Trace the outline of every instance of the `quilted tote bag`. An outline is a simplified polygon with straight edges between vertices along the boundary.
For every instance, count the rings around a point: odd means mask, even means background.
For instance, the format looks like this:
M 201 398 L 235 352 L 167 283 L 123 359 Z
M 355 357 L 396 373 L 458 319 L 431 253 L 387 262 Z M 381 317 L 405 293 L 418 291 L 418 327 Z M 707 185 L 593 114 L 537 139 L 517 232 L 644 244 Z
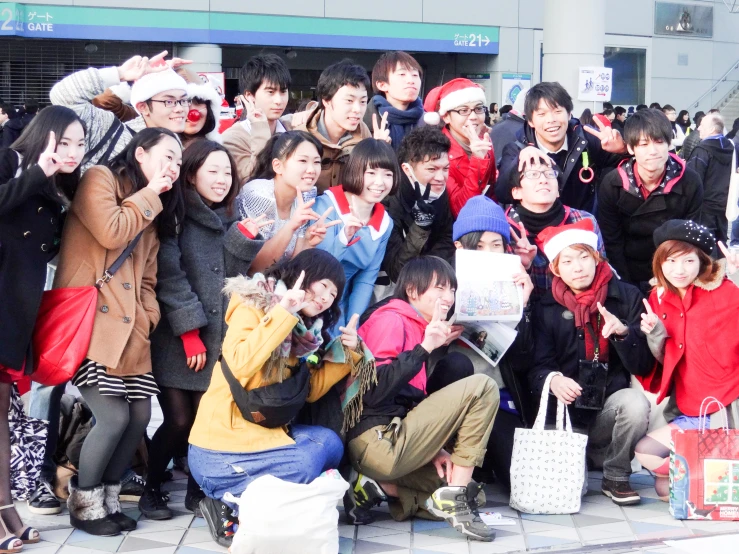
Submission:
M 570 514 L 579 512 L 586 470 L 585 459 L 585 452 L 587 444 L 587 435 L 573 432 L 568 410 L 560 400 L 557 405 L 556 430 L 545 430 L 545 425 L 551 380 L 556 375 L 563 375 L 558 372 L 553 372 L 548 375 L 543 388 L 538 413 L 532 429 L 517 428 L 515 432 L 510 474 L 511 478 L 510 506 L 521 512 L 533 514 Z

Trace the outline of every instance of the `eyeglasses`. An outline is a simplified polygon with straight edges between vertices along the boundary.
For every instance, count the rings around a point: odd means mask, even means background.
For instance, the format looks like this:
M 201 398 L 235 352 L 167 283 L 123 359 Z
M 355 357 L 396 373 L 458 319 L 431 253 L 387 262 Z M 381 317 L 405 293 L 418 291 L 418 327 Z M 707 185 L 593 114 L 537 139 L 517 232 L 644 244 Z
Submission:
M 473 108 L 465 107 L 453 110 L 448 111 L 454 112 L 458 114 L 463 117 L 467 117 L 474 111 L 475 114 L 480 115 L 484 114 L 487 109 L 483 106 L 477 106 Z
M 150 99 L 151 102 L 156 102 L 161 103 L 168 109 L 173 109 L 176 104 L 184 108 L 188 108 L 192 105 L 192 100 L 184 98 L 186 99 L 174 100 L 169 99 L 163 100 Z
M 531 179 L 538 179 L 543 175 L 549 179 L 556 179 L 559 174 L 559 171 L 555 169 L 551 169 L 547 170 L 528 170 L 523 173 L 524 177 Z

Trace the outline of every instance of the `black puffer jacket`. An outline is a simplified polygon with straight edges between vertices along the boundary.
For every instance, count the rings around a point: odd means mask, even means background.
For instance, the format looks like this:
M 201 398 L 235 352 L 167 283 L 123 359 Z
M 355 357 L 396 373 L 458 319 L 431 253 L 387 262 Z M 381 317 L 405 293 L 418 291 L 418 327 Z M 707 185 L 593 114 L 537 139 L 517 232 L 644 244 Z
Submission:
M 704 188 L 703 211 L 713 214 L 723 214 L 726 209 L 734 148 L 731 142 L 725 137 L 721 136 L 716 138 L 708 138 L 701 141 L 692 151 L 687 161 L 687 165 L 697 173 L 701 179 Z
M 535 344 L 533 367 L 528 374 L 531 387 L 537 399 L 541 396 L 543 385 L 549 373 L 559 371 L 565 376 L 577 380 L 579 360 L 585 359 L 585 331 L 576 329 L 573 313 L 557 302 L 550 289 L 534 307 L 533 315 Z M 648 347 L 646 338 L 640 329 L 643 296 L 637 288 L 613 277 L 609 283 L 605 305 L 606 309 L 623 321 L 630 328 L 627 336 L 620 340 L 610 340 L 606 397 L 630 385 L 630 375 L 646 375 L 653 370 L 654 359 Z M 585 424 L 596 411 L 579 409 L 570 406 L 570 414 L 574 424 Z M 549 402 L 550 407 L 556 406 L 556 402 Z

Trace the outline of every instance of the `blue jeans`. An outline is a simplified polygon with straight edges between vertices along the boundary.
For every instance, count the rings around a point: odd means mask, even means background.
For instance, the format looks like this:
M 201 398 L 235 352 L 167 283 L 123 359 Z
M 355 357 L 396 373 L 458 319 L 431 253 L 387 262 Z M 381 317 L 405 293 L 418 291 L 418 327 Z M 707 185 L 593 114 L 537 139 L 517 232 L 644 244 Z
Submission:
M 323 472 L 329 469 L 338 467 L 343 453 L 343 445 L 341 439 L 331 430 L 318 426 L 292 425 L 289 434 L 296 444 L 283 447 L 250 453 L 235 453 L 214 451 L 190 445 L 188 459 L 192 476 L 208 497 L 220 500 L 236 511 L 239 507 L 222 499 L 227 491 L 238 498 L 253 480 L 264 475 L 272 475 L 280 479 L 293 483 L 306 484 L 311 482 Z
M 33 381 L 29 406 L 29 416 L 49 421 L 45 453 L 43 463 L 40 471 L 39 478 L 52 484 L 56 481 L 56 465 L 54 461 L 54 457 L 59 436 L 60 405 L 62 397 L 65 391 L 66 384 L 55 386 L 45 386 Z

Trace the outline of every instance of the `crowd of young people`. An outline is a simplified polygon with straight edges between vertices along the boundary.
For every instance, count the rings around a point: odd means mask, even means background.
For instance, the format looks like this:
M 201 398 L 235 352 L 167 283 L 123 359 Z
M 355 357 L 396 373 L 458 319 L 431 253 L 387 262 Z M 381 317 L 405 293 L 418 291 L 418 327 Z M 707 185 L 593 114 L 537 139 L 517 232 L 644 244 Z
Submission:
M 240 495 L 256 477 L 269 474 L 294 483 L 309 483 L 328 468 L 341 468 L 351 485 L 344 500 L 347 521 L 359 525 L 373 521 L 372 508 L 387 501 L 392 517 L 443 519 L 465 536 L 489 542 L 496 534 L 480 517 L 484 481 L 496 480 L 509 488 L 514 429 L 531 425 L 543 384 L 554 371 L 550 392 L 571 408 L 573 423 L 588 436 L 589 466 L 603 469 L 603 493 L 622 505 L 641 500 L 629 484 L 633 455 L 657 475 L 657 489 L 664 494 L 670 428 L 694 426 L 702 394 L 716 396 L 727 405 L 739 399 L 739 381 L 731 371 L 739 355 L 726 315 L 739 299 L 735 285 L 726 278 L 739 262 L 699 221 L 707 215 L 703 191 L 718 187 L 710 172 L 698 173 L 670 151 L 674 127 L 661 110 L 641 110 L 625 120 L 623 133 L 595 119 L 590 127 L 572 117 L 573 99 L 559 83 L 541 83 L 528 90 L 512 112 L 520 121 L 507 139 L 487 127 L 484 90 L 465 78 L 452 79 L 420 98 L 424 71 L 415 59 L 404 51 L 383 53 L 371 73 L 348 59 L 326 67 L 317 82 L 315 108 L 285 115 L 291 74 L 281 57 L 263 53 L 246 62 L 240 78 L 242 117 L 221 136 L 217 132 L 218 97 L 209 85 L 194 80 L 184 59 L 165 60 L 166 51 L 151 58 L 136 56 L 118 67 L 82 70 L 63 79 L 51 91 L 52 106 L 42 109 L 0 160 L 0 293 L 5 299 L 0 312 L 0 552 L 14 552 L 39 539 L 39 531 L 24 525 L 12 506 L 7 413 L 14 380 L 34 373 L 32 335 L 50 262 L 57 255 L 53 288 L 99 285 L 90 347 L 72 379 L 96 420 L 83 446 L 67 501 L 72 527 L 103 537 L 134 529 L 137 522 L 120 511 L 121 484 L 150 419 L 152 396 L 157 396 L 165 417 L 148 445 L 148 469 L 138 508 L 147 519 L 172 518 L 162 487 L 169 463 L 188 449 L 186 508 L 205 517 L 215 541 L 229 545 L 238 513 L 225 494 Z M 515 341 L 496 367 L 458 341 L 463 327 L 451 323 L 457 281 L 453 260 L 458 249 L 514 254 L 521 260 L 513 279 L 522 290 L 524 306 Z M 28 507 L 37 513 L 58 513 L 62 506 L 52 490 L 61 387 L 34 387 L 32 397 L 48 396 L 42 418 L 50 421 L 45 460 Z M 648 433 L 650 403 L 631 377 L 669 401 L 668 427 Z M 123 261 L 111 277 L 106 272 L 118 257 Z

